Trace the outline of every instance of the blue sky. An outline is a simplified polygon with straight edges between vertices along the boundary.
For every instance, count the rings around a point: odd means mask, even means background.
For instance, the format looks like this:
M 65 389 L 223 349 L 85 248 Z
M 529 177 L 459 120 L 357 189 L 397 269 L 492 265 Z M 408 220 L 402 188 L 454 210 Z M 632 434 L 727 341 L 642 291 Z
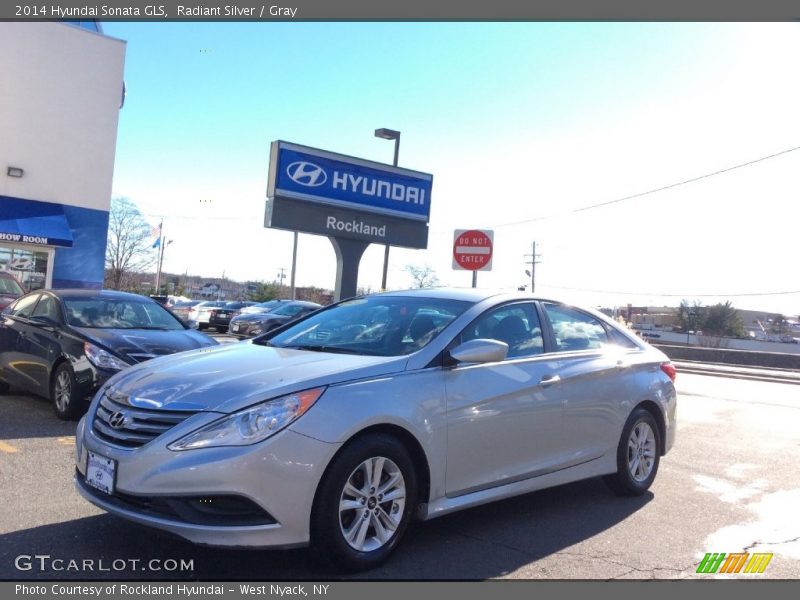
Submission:
M 390 163 L 393 143 L 373 137 L 375 127 L 401 130 L 400 165 L 435 175 L 428 250 L 392 250 L 388 286 L 397 289 L 411 284 L 405 266 L 430 264 L 444 284 L 470 285 L 470 274 L 450 268 L 454 228 L 493 228 L 496 234 L 494 270 L 478 274 L 480 286 L 513 287 L 526 283 L 524 257 L 535 239 L 543 261 L 537 268 L 537 293 L 566 298 L 588 305 L 677 304 L 680 295 L 710 303 L 730 297 L 736 306 L 800 313 L 800 294 L 757 297 L 727 295 L 800 290 L 800 272 L 796 268 L 800 151 L 660 193 L 581 213 L 569 211 L 688 179 L 800 145 L 800 90 L 793 63 L 800 52 L 798 24 L 502 23 L 105 23 L 105 34 L 127 40 L 125 79 L 129 93 L 120 117 L 113 195 L 132 198 L 154 225 L 163 215 L 166 235 L 175 240 L 165 255 L 166 271 L 269 281 L 291 263 L 291 233 L 262 228 L 270 141 L 279 139 Z M 297 283 L 333 288 L 336 259 L 326 238 L 301 234 Z M 379 288 L 383 249 L 372 245 L 363 258 L 358 285 Z

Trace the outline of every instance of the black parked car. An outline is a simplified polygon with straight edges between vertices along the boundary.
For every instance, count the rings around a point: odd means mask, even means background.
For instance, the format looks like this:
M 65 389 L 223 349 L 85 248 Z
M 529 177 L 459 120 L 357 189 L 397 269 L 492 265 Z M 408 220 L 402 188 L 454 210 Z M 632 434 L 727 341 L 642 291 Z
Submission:
M 0 392 L 6 391 L 11 386 L 52 399 L 57 415 L 63 419 L 75 418 L 85 409 L 84 401 L 110 376 L 127 367 L 154 357 L 218 344 L 205 334 L 191 329 L 154 300 L 139 295 L 120 292 L 89 290 L 37 290 L 21 297 L 0 313 Z
M 253 305 L 255 302 L 236 301 L 227 302 L 221 307 L 214 308 L 209 312 L 208 327 L 214 327 L 219 333 L 224 333 L 228 330 L 231 319 L 237 315 L 240 309 Z
M 271 312 L 242 314 L 231 319 L 230 323 L 229 332 L 241 338 L 250 337 L 264 333 L 284 324 L 313 312 L 322 307 L 320 304 L 304 301 L 283 301 Z

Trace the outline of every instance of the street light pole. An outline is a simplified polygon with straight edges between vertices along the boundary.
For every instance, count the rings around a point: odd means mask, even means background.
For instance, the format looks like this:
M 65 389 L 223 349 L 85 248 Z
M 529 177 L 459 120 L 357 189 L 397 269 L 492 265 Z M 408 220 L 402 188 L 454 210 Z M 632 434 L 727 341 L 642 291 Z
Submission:
M 383 139 L 394 140 L 394 149 L 393 166 L 397 167 L 398 165 L 400 140 L 401 133 L 399 131 L 383 128 L 375 129 L 375 136 Z M 387 243 L 385 247 L 381 287 L 382 291 L 386 290 L 387 284 L 388 264 L 390 247 Z

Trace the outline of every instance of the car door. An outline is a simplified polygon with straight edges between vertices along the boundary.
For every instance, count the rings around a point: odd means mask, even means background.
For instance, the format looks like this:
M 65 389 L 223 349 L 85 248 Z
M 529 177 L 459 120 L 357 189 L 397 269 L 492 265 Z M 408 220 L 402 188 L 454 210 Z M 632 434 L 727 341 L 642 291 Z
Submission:
M 549 356 L 544 354 L 545 344 L 535 304 L 531 301 L 505 305 L 489 310 L 467 327 L 455 343 L 481 338 L 499 339 L 509 344 L 509 353 L 505 361 L 482 364 L 469 363 L 457 365 L 444 372 L 447 404 L 447 447 L 446 490 L 447 496 L 455 496 L 539 475 L 557 469 L 562 433 L 562 409 L 559 396 L 552 393 L 549 381 L 554 373 Z
M 35 383 L 37 393 L 47 396 L 50 392 L 50 377 L 52 367 L 55 361 L 62 353 L 62 344 L 64 322 L 58 299 L 48 293 L 42 293 L 27 323 L 24 344 L 25 353 L 30 364 L 31 376 Z
M 31 332 L 30 318 L 41 295 L 40 291 L 24 296 L 17 300 L 3 316 L 0 328 L 0 368 L 3 372 L 3 379 L 10 385 L 21 388 L 27 391 L 38 393 L 39 386 L 36 381 L 36 370 L 29 353 L 29 344 L 28 339 Z
M 552 333 L 551 363 L 558 372 L 558 381 L 551 386 L 553 391 L 563 402 L 563 431 L 565 467 L 576 465 L 599 457 L 617 447 L 624 414 L 623 404 L 629 401 L 634 385 L 631 372 L 631 361 L 625 355 L 636 348 L 630 341 L 628 348 L 618 345 L 616 338 L 610 338 L 606 326 L 592 315 L 562 304 L 542 302 L 547 324 Z

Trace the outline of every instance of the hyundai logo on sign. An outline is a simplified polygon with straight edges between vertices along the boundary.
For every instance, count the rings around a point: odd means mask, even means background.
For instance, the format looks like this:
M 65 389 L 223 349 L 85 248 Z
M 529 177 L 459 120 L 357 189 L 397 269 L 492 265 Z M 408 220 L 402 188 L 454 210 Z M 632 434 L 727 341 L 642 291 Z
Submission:
M 327 176 L 324 170 L 317 165 L 309 162 L 299 161 L 291 163 L 286 170 L 289 177 L 295 182 L 301 185 L 312 187 L 316 187 L 324 184 L 327 180 Z
M 432 175 L 280 141 L 272 143 L 269 179 L 268 196 L 338 206 L 427 222 L 429 217 L 432 182 Z

